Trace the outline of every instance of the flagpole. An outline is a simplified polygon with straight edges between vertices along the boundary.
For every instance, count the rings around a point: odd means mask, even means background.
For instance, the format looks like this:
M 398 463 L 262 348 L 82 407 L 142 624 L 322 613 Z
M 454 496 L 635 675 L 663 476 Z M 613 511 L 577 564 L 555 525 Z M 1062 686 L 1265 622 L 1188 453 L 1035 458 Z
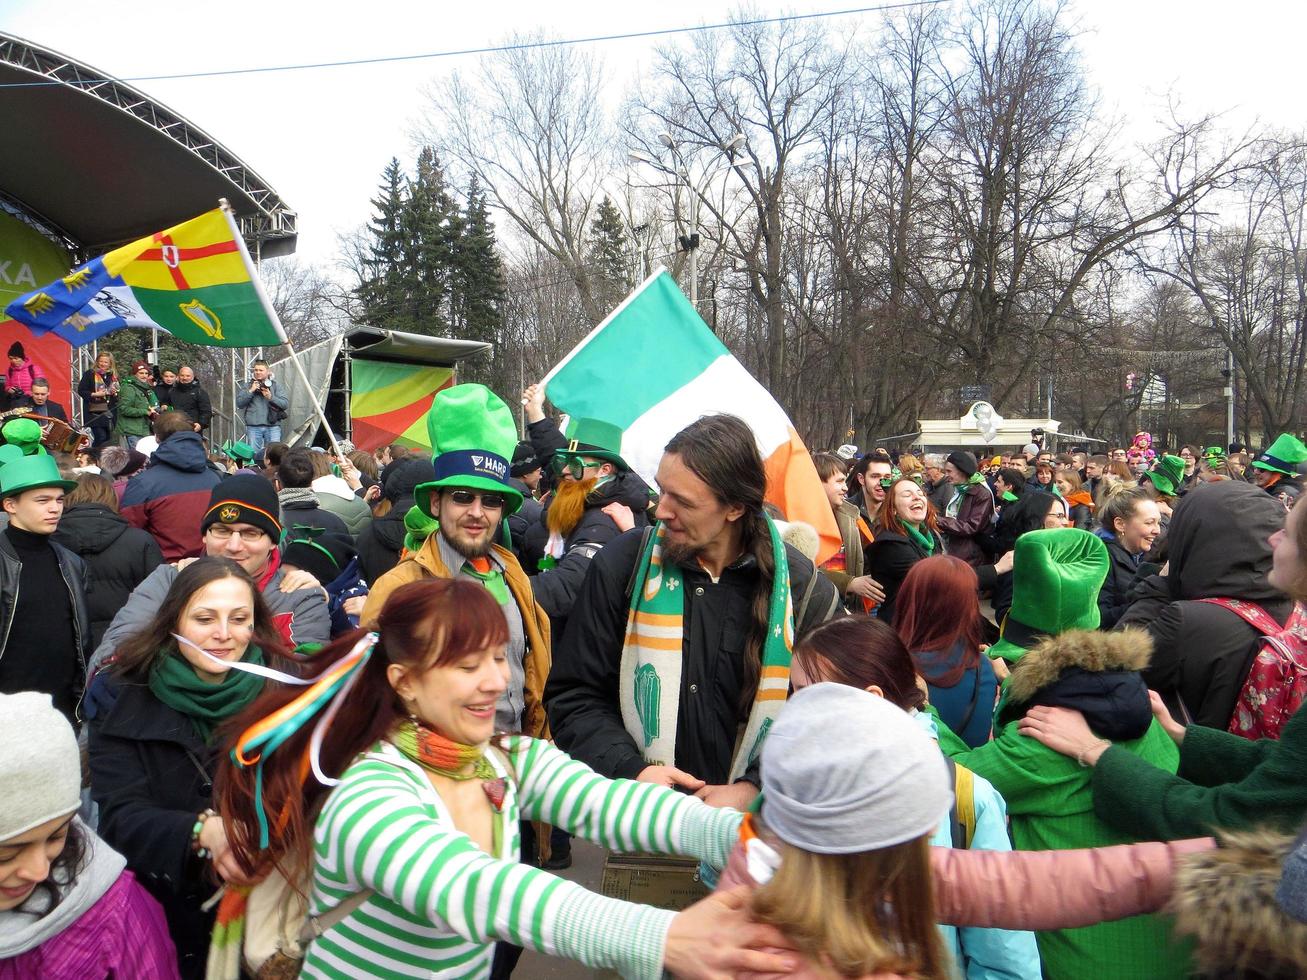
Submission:
M 317 417 L 326 432 L 335 457 L 344 457 L 321 404 L 313 396 L 313 391 L 306 374 L 299 361 L 295 350 L 264 288 L 257 270 L 253 266 L 241 232 L 235 222 L 234 215 L 227 200 L 223 198 L 218 203 L 231 229 L 243 260 L 250 275 L 252 284 L 266 314 L 276 328 L 280 341 L 286 346 L 289 358 L 306 390 Z

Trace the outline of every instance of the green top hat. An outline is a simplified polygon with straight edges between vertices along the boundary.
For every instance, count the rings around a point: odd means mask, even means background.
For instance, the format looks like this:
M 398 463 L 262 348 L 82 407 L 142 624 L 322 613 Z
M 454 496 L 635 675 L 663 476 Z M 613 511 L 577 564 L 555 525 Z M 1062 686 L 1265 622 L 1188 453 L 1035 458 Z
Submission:
M 1271 446 L 1260 454 L 1252 463 L 1252 467 L 1292 476 L 1297 475 L 1297 465 L 1307 461 L 1307 445 L 1289 433 L 1281 433 Z
M 237 462 L 252 463 L 255 454 L 253 448 L 243 441 L 233 442 L 227 439 L 221 447 L 222 454 L 232 461 Z
M 617 425 L 598 419 L 578 417 L 569 420 L 565 434 L 569 442 L 568 448 L 555 451 L 561 453 L 581 455 L 610 462 L 623 471 L 631 469 L 620 454 L 623 431 Z
M 516 512 L 522 505 L 523 495 L 509 483 L 510 462 L 517 444 L 517 431 L 512 412 L 502 400 L 484 385 L 468 383 L 447 388 L 437 394 L 427 416 L 427 427 L 433 451 L 432 458 L 436 479 L 416 486 L 414 493 L 415 504 L 426 516 L 435 518 L 430 509 L 430 498 L 433 491 L 445 487 L 474 489 L 501 494 L 506 498 L 505 516 Z
M 1030 531 L 1017 539 L 1014 556 L 1012 603 L 999 640 L 988 652 L 989 656 L 1015 662 L 1043 637 L 1057 635 L 1072 629 L 1096 630 L 1100 624 L 1098 597 L 1111 563 L 1104 542 L 1094 534 L 1077 528 Z
M 46 455 L 46 450 L 39 444 L 43 434 L 40 424 L 33 419 L 23 418 L 16 418 L 6 422 L 0 430 L 0 434 L 7 445 L 15 446 L 21 449 L 23 455 Z
M 0 467 L 0 498 L 15 496 L 25 491 L 45 487 L 58 487 L 68 492 L 77 486 L 75 481 L 67 480 L 62 477 L 53 458 L 43 454 L 22 457 Z
M 1143 478 L 1149 479 L 1160 492 L 1169 496 L 1176 496 L 1183 484 L 1185 463 L 1182 458 L 1174 455 L 1163 455 L 1155 462 L 1153 467 L 1143 474 Z
M 1217 445 L 1203 449 L 1201 459 L 1211 466 L 1216 467 L 1226 464 L 1227 459 L 1227 453 Z
M 19 459 L 24 458 L 25 454 L 22 447 L 14 444 L 5 444 L 0 446 L 0 467 Z

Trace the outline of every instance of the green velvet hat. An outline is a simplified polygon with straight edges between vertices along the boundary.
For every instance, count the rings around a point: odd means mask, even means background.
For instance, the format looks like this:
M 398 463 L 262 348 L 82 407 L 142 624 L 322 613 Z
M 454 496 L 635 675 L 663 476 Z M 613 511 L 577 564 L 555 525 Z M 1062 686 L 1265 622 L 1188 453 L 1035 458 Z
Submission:
M 989 656 L 1015 662 L 1044 637 L 1076 629 L 1095 630 L 1100 624 L 1098 596 L 1109 569 L 1110 559 L 1104 542 L 1092 533 L 1075 528 L 1030 531 L 1017 539 L 1014 552 L 1012 605 L 1004 622 L 1000 639 L 988 652 Z
M 26 456 L 0 466 L 0 498 L 14 496 L 28 490 L 46 487 L 58 487 L 68 492 L 77 486 L 76 482 L 62 477 L 53 458 L 47 454 Z
M 243 441 L 232 441 L 226 440 L 221 447 L 222 454 L 234 462 L 243 463 L 252 463 L 255 455 L 253 448 Z
M 1155 462 L 1153 466 L 1143 474 L 1143 478 L 1149 479 L 1161 493 L 1170 496 L 1176 496 L 1183 484 L 1184 478 L 1184 462 L 1182 458 L 1174 455 L 1163 455 Z
M 436 396 L 427 416 L 427 427 L 433 451 L 432 461 L 437 479 L 417 486 L 414 492 L 415 505 L 429 517 L 435 517 L 429 506 L 432 491 L 446 487 L 473 489 L 502 494 L 506 499 L 504 516 L 514 513 L 522 506 L 523 494 L 509 483 L 510 464 L 518 439 L 512 411 L 493 391 L 481 384 L 461 384 L 442 390 Z
M 15 418 L 5 423 L 0 430 L 0 437 L 3 437 L 5 444 L 18 447 L 25 456 L 38 455 L 46 455 L 46 450 L 40 443 L 43 434 L 40 424 L 33 419 L 23 418 Z
M 1307 448 L 1302 441 L 1288 433 L 1281 433 L 1270 447 L 1262 452 L 1250 465 L 1255 468 L 1279 473 L 1290 476 L 1297 476 L 1297 465 L 1307 461 Z
M 620 455 L 623 430 L 615 424 L 592 418 L 577 417 L 569 420 L 566 430 L 564 434 L 569 441 L 568 448 L 556 452 L 581 455 L 609 462 L 624 471 L 631 469 Z

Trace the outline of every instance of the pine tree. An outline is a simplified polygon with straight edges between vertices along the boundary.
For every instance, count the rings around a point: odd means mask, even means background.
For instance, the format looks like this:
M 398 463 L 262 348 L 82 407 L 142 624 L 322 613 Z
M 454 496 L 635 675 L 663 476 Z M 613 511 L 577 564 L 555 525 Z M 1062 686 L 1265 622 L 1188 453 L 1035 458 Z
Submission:
M 605 310 L 610 310 L 620 303 L 633 286 L 628 267 L 628 242 L 623 221 L 619 211 L 606 195 L 598 206 L 596 217 L 591 221 L 589 240 L 589 260 L 599 287 L 596 298 L 601 302 Z
M 407 305 L 397 276 L 403 261 L 404 246 L 403 215 L 406 207 L 405 192 L 405 178 L 398 159 L 393 158 L 383 172 L 379 195 L 371 201 L 375 213 L 366 228 L 371 238 L 365 259 L 366 276 L 356 289 L 356 294 L 363 305 L 361 320 L 380 327 Z
M 432 147 L 425 147 L 419 154 L 414 178 L 410 181 L 407 205 L 401 224 L 405 232 L 403 269 L 411 297 L 403 318 L 405 325 L 397 328 L 430 335 L 445 334 L 449 328 L 451 277 L 461 222 L 456 203 L 449 191 L 438 156 Z
M 455 294 L 458 311 L 456 337 L 495 342 L 502 326 L 502 308 L 505 292 L 503 265 L 498 251 L 494 227 L 489 214 L 485 194 L 474 175 L 468 189 L 454 271 Z

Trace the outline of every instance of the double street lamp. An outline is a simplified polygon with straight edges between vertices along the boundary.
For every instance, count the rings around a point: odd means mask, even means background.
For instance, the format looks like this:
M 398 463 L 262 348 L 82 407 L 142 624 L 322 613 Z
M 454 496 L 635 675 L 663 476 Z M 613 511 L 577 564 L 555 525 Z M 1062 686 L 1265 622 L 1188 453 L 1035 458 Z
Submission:
M 697 310 L 698 292 L 698 265 L 697 258 L 700 241 L 699 226 L 699 206 L 707 181 L 720 170 L 721 166 L 703 168 L 699 175 L 700 186 L 696 186 L 691 177 L 688 163 L 670 133 L 664 132 L 657 137 L 671 155 L 672 165 L 646 153 L 636 150 L 629 151 L 628 157 L 633 162 L 647 164 L 665 173 L 675 174 L 685 184 L 690 200 L 689 234 L 677 236 L 682 249 L 690 254 L 690 300 Z M 744 133 L 738 133 L 718 148 L 726 156 L 725 167 L 736 167 L 735 155 L 748 143 Z

